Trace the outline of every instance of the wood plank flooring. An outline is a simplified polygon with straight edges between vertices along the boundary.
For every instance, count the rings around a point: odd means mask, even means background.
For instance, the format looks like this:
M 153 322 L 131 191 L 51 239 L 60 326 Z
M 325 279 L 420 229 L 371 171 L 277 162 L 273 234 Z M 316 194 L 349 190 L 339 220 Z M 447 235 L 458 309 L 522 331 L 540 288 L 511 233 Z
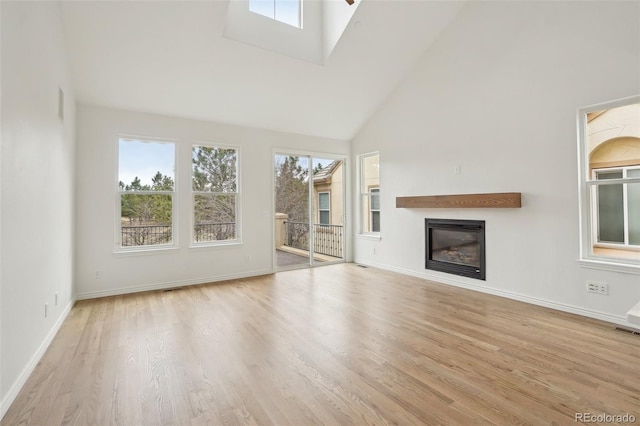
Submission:
M 158 291 L 77 302 L 43 358 L 0 424 L 5 425 L 160 425 L 245 425 L 452 424 L 574 424 L 574 413 L 633 415 L 640 423 L 640 336 L 618 331 L 611 324 L 371 268 L 342 264 L 162 292 Z

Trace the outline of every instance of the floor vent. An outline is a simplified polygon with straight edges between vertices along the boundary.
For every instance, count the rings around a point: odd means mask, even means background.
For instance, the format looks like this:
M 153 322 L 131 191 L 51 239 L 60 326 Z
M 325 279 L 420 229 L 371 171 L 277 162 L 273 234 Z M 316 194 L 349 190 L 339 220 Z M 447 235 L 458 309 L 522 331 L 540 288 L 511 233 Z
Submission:
M 358 266 L 362 268 L 368 268 L 368 266 L 360 264 Z
M 616 330 L 626 332 L 635 335 L 640 336 L 640 331 L 638 331 L 626 328 L 620 327 L 616 327 Z
M 164 292 L 168 292 L 181 290 L 184 288 L 178 287 L 176 288 L 169 288 L 164 290 Z

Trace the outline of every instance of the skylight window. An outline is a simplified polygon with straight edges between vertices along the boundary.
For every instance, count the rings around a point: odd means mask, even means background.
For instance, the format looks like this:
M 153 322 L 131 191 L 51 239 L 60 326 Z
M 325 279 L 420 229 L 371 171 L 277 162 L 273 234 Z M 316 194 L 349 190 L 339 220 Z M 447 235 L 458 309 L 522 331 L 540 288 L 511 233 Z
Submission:
M 351 7 L 345 0 L 318 0 L 314 1 L 294 0 L 228 0 L 227 15 L 223 33 L 224 37 L 280 54 L 319 65 L 323 65 L 337 44 L 352 18 L 361 1 L 356 0 Z
M 249 0 L 249 10 L 253 12 L 275 20 L 298 28 L 302 28 L 301 12 L 302 6 L 302 0 Z

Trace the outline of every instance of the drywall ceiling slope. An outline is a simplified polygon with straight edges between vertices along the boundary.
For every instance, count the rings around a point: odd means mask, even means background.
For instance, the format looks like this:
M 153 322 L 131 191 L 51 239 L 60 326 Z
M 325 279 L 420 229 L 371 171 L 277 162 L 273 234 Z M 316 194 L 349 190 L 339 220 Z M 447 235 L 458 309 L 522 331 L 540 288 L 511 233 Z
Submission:
M 356 11 L 339 42 L 323 66 L 318 65 L 227 39 L 223 35 L 228 1 L 188 2 L 175 1 L 161 2 L 114 1 L 94 2 L 63 1 L 61 5 L 72 74 L 78 101 L 82 103 L 303 134 L 349 140 L 375 111 L 411 69 L 431 43 L 455 16 L 463 3 L 447 1 L 390 1 L 365 0 Z

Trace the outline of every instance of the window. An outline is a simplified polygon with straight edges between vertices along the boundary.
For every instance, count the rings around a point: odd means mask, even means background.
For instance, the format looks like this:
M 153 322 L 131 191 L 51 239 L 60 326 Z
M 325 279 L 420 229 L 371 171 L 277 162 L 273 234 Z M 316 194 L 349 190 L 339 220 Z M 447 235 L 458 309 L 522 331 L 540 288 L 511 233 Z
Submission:
M 371 205 L 370 210 L 370 214 L 371 232 L 380 232 L 380 210 L 379 187 L 372 187 L 369 192 L 370 192 L 370 201 Z
M 118 249 L 130 249 L 144 247 L 174 245 L 174 232 L 173 217 L 175 184 L 174 180 L 175 160 L 175 143 L 120 138 L 118 144 L 118 193 L 117 208 L 119 215 L 116 240 Z
M 640 249 L 640 183 L 609 183 L 613 181 L 623 181 L 628 178 L 640 178 L 640 167 L 624 167 L 594 170 L 594 179 L 598 181 L 595 187 L 596 193 L 595 208 L 595 219 L 597 231 L 597 244 L 614 246 L 614 248 L 623 248 L 628 247 Z
M 360 187 L 361 233 L 379 233 L 381 228 L 380 211 L 380 189 L 379 166 L 379 153 L 373 153 L 359 156 L 360 182 Z
M 238 241 L 239 237 L 239 232 L 237 220 L 238 214 L 239 189 L 238 180 L 238 149 L 231 147 L 194 145 L 192 151 L 192 182 L 193 204 L 193 243 L 204 243 Z
M 330 215 L 330 192 L 319 192 L 318 195 L 318 212 L 319 224 L 323 225 L 327 225 L 331 224 Z
M 302 7 L 301 0 L 249 0 L 249 9 L 250 11 L 267 17 L 272 19 L 298 28 L 302 28 L 301 21 L 301 17 Z
M 597 262 L 605 267 L 629 271 L 640 271 L 640 96 L 629 98 L 579 110 L 580 188 L 581 238 L 581 259 L 589 263 Z

